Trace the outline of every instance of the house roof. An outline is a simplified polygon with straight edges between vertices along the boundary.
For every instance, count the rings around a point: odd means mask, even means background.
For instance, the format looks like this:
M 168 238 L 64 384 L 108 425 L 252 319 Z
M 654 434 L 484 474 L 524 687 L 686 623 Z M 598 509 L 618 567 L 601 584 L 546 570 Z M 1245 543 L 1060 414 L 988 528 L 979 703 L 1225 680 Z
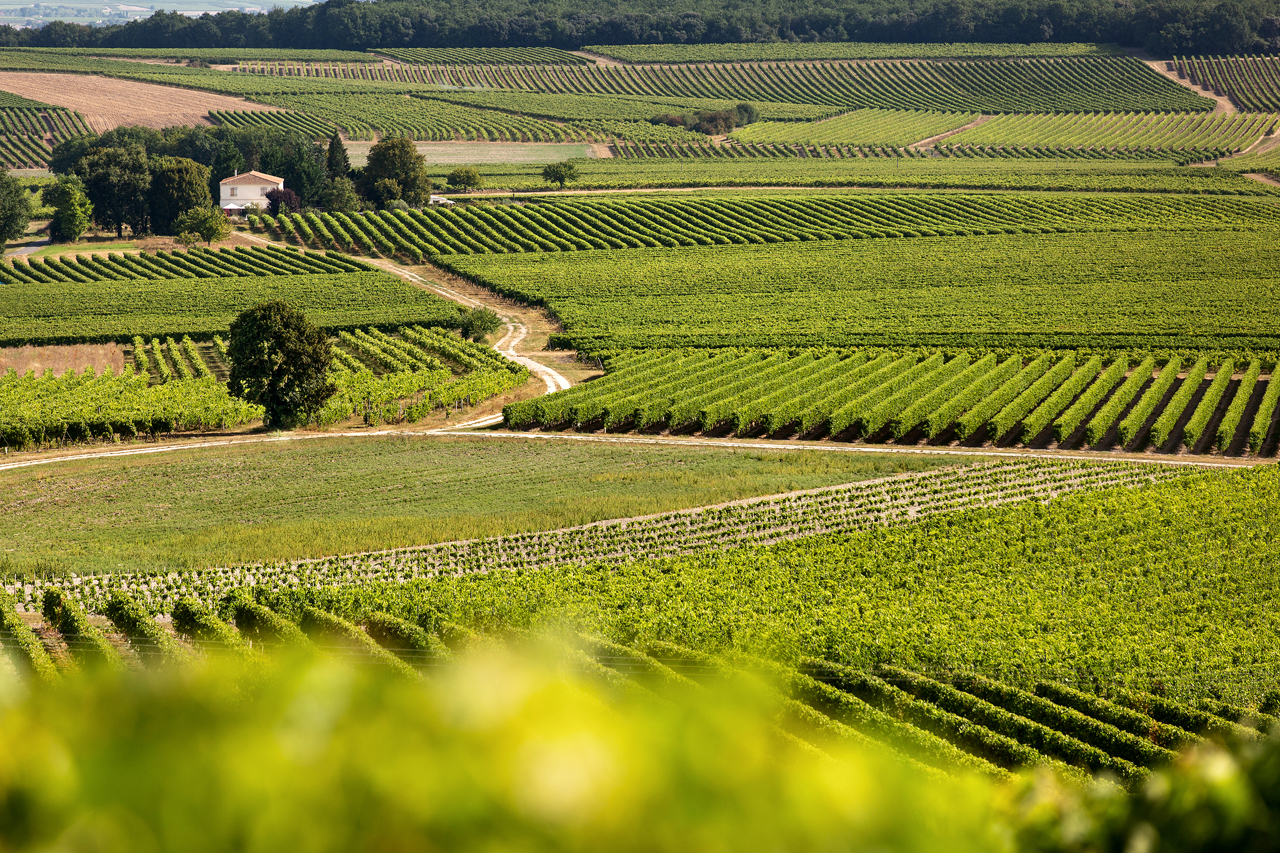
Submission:
M 254 170 L 221 180 L 219 185 L 235 185 L 244 184 L 259 185 L 268 183 L 273 184 L 283 184 L 283 179 L 263 173 Z

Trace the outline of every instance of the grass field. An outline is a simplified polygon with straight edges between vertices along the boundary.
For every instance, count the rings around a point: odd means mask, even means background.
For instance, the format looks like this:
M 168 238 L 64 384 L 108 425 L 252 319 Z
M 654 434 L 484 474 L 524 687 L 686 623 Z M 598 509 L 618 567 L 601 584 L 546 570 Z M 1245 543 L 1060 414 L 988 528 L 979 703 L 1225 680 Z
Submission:
M 1202 474 L 1142 488 L 1121 488 L 1061 498 L 1046 506 L 1034 502 L 945 514 L 901 527 L 880 527 L 846 536 L 815 537 L 770 547 L 714 551 L 680 559 L 427 579 L 386 587 L 387 599 L 407 615 L 430 607 L 433 618 L 480 626 L 555 625 L 563 617 L 622 642 L 642 644 L 657 638 L 708 651 L 744 651 L 789 660 L 808 655 L 866 668 L 884 661 L 929 672 L 978 672 L 1019 684 L 1061 679 L 1095 690 L 1104 685 L 1162 685 L 1174 696 L 1187 698 L 1217 693 L 1229 701 L 1256 703 L 1266 691 L 1280 686 L 1274 668 L 1277 615 L 1273 604 L 1279 478 L 1274 465 L 1242 472 Z M 340 608 L 358 596 L 377 601 L 379 590 L 358 586 L 338 595 L 319 594 Z
M 1084 160 L 968 159 L 947 157 L 843 159 L 784 157 L 719 160 L 674 158 L 638 160 L 615 158 L 578 161 L 579 178 L 567 186 L 574 189 L 791 186 L 822 187 L 992 189 L 1029 191 L 1147 192 L 1209 194 L 1273 195 L 1277 190 L 1223 169 L 1180 167 L 1171 162 L 1124 162 Z M 488 188 L 521 190 L 553 188 L 540 176 L 540 166 L 496 165 L 481 170 Z M 431 170 L 433 179 L 442 184 L 448 169 Z
M 255 445 L 72 463 L 0 472 L 0 567 L 87 571 L 146 570 L 340 554 L 567 526 L 963 463 L 966 459 L 810 452 L 765 452 L 663 447 L 625 448 L 564 442 L 392 439 L 316 439 L 284 445 Z
M 1273 347 L 1280 345 L 1273 299 L 1260 299 L 1280 286 L 1272 256 L 1276 235 L 1264 233 L 1186 233 L 1052 234 L 874 240 L 524 255 L 458 257 L 449 261 L 452 268 L 510 294 L 546 304 L 564 322 L 568 339 L 587 351 L 632 346 L 794 346 L 906 343 L 974 346 Z
M 564 143 L 526 143 L 442 142 L 438 143 L 416 143 L 416 150 L 425 157 L 428 167 L 440 165 L 452 166 L 461 165 L 481 166 L 495 164 L 543 164 L 593 156 L 589 145 Z M 350 142 L 346 145 L 352 167 L 362 167 L 366 164 L 369 150 L 373 143 Z

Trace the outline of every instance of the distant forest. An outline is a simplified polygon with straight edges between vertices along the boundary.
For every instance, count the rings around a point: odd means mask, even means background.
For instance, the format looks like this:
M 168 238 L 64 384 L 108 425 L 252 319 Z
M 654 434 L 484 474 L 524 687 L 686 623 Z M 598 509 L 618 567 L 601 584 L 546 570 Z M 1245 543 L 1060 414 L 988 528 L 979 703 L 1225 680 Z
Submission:
M 126 24 L 94 27 L 57 21 L 30 31 L 0 26 L 0 46 L 222 48 L 255 47 L 354 49 L 381 47 L 468 47 L 547 46 L 574 50 L 589 44 L 704 43 L 791 41 L 946 42 L 1107 42 L 1148 49 L 1159 56 L 1280 51 L 1280 0 L 873 0 L 680 0 L 489 0 L 483 3 L 460 3 L 453 0 L 330 0 L 321 4 L 254 14 L 230 11 L 193 18 L 165 11 Z

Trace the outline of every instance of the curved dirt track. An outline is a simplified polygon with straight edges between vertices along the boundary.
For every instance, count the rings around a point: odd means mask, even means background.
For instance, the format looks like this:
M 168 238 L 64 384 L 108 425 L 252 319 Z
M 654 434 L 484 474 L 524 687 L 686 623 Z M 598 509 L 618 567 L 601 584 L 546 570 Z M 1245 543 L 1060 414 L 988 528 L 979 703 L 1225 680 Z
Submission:
M 388 260 L 365 258 L 365 262 L 397 276 L 416 286 L 434 293 L 469 308 L 487 307 L 497 313 L 505 328 L 505 335 L 491 347 L 504 356 L 528 368 L 530 373 L 544 381 L 547 394 L 572 387 L 570 380 L 554 369 L 530 357 L 527 350 L 522 354 L 516 350 L 529 336 L 529 328 L 511 307 L 495 299 L 487 300 L 466 295 L 441 282 L 431 280 L 407 268 Z M 292 248 L 287 244 L 270 241 L 257 235 L 245 234 L 248 238 L 261 244 Z M 496 421 L 489 420 L 494 423 L 501 421 L 500 415 Z

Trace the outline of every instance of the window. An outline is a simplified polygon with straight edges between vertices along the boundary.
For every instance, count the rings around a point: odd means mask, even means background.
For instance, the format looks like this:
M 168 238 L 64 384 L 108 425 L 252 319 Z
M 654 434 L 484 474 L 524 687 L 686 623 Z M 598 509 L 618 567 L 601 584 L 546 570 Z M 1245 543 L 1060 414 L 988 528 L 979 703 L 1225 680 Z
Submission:
M 237 197 L 238 192 L 238 188 L 234 186 L 230 188 L 230 197 Z

